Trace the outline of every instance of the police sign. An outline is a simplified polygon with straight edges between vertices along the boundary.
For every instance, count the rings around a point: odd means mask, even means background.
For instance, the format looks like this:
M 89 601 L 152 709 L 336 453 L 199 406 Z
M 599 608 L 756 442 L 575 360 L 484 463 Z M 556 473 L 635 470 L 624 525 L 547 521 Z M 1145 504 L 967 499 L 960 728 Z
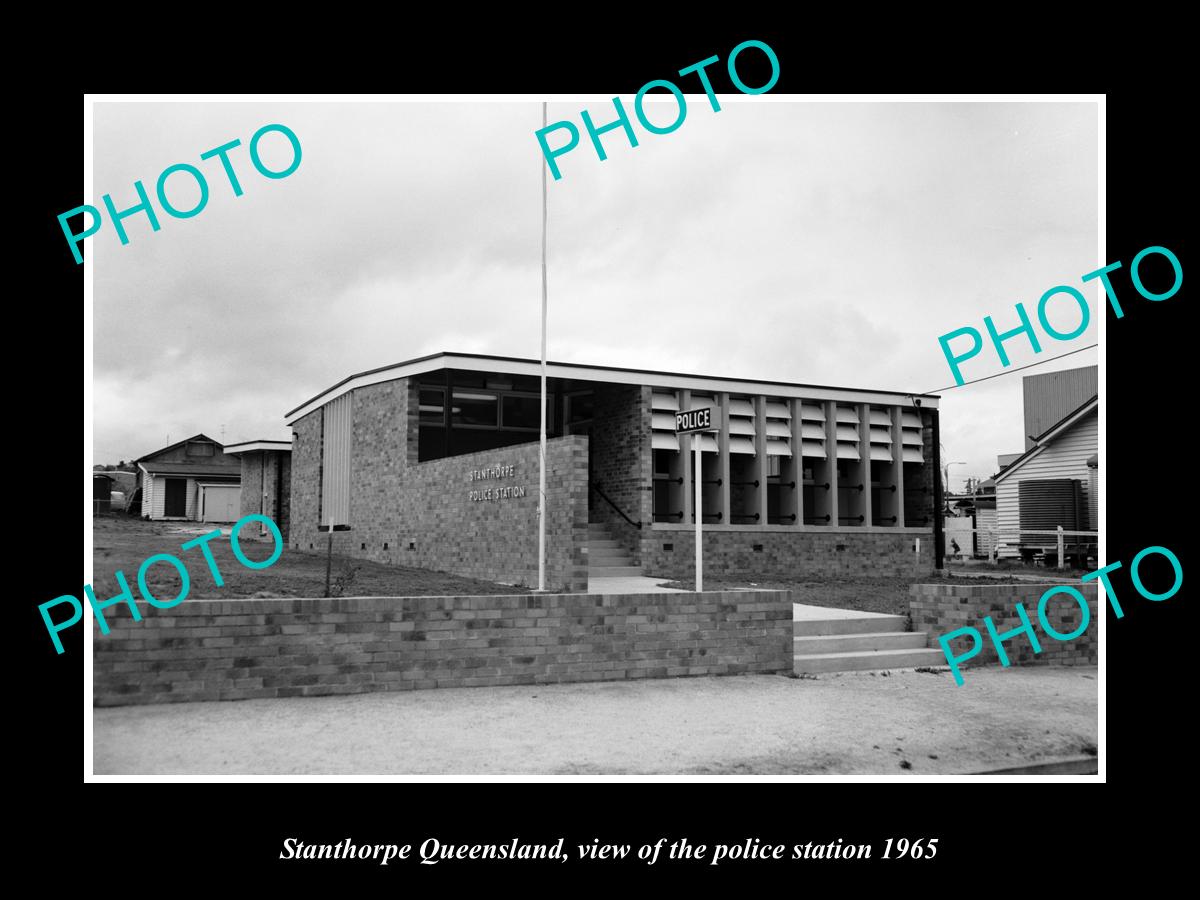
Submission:
M 711 419 L 711 408 L 704 408 L 675 414 L 675 430 L 677 434 L 686 434 L 712 430 Z

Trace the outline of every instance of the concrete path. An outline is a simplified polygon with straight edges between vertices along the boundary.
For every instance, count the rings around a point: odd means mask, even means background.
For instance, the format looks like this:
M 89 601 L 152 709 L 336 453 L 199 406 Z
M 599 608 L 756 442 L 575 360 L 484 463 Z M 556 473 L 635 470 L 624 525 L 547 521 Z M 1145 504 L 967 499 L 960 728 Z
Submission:
M 829 607 L 825 607 L 793 603 L 793 621 L 816 620 L 821 621 L 835 619 L 879 618 L 894 618 L 895 615 Z
M 616 576 L 614 577 L 589 577 L 588 592 L 595 594 L 679 593 L 686 592 L 678 589 L 659 586 L 671 579 L 657 579 L 644 576 Z
M 1097 753 L 1097 670 L 1093 667 L 972 668 L 959 688 L 949 674 L 856 672 L 794 678 L 771 675 L 686 678 L 563 685 L 449 689 L 327 697 L 135 706 L 94 710 L 94 770 L 96 774 L 158 775 L 469 774 L 878 774 L 902 778 L 966 773 L 1077 758 Z

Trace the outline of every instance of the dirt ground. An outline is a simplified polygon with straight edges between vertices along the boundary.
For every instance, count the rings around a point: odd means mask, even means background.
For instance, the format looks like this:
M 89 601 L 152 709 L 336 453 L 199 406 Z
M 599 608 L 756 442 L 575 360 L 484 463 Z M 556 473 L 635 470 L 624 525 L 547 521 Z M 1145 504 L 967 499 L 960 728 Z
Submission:
M 564 685 L 451 689 L 332 697 L 140 706 L 94 709 L 94 770 L 96 775 L 511 774 L 797 774 L 922 776 L 960 774 L 1097 754 L 1097 671 L 1092 667 L 991 668 L 972 669 L 960 688 L 946 672 L 843 673 L 800 679 L 777 676 L 712 677 Z
M 255 597 L 322 597 L 324 592 L 326 559 L 323 553 L 285 548 L 279 560 L 268 569 L 252 570 L 238 562 L 231 551 L 227 524 L 222 537 L 209 543 L 225 585 L 217 588 L 199 548 L 181 552 L 180 545 L 218 526 L 192 522 L 150 522 L 117 514 L 93 518 L 93 588 L 98 598 L 114 597 L 120 589 L 113 572 L 121 570 L 135 593 L 137 569 L 146 558 L 157 553 L 170 553 L 185 562 L 191 579 L 189 599 L 233 599 Z M 478 595 L 527 593 L 527 589 L 417 568 L 389 565 L 334 555 L 331 576 L 334 596 L 421 596 L 443 594 Z M 181 584 L 176 570 L 168 564 L 155 564 L 148 572 L 147 582 L 154 596 L 170 598 L 178 594 Z M 270 542 L 242 541 L 243 552 L 251 559 L 262 560 L 270 556 Z

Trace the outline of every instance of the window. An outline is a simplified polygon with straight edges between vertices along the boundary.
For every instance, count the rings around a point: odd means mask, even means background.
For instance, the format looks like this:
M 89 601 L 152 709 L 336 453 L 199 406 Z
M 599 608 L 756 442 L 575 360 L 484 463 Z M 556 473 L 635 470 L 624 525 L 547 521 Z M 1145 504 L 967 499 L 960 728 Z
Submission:
M 569 425 L 574 426 L 588 423 L 592 420 L 594 413 L 594 397 L 592 391 L 572 394 L 567 397 L 568 406 L 567 419 Z
M 205 441 L 189 441 L 186 445 L 186 456 L 210 457 L 215 454 L 215 444 Z
M 502 411 L 501 428 L 508 430 L 526 430 L 539 431 L 541 426 L 539 406 L 539 397 L 533 396 L 505 395 L 502 399 Z M 550 428 L 550 417 L 548 409 L 547 414 L 547 430 Z
M 419 392 L 419 409 L 420 423 L 437 426 L 444 426 L 445 416 L 445 390 L 422 388 Z
M 454 426 L 497 428 L 499 423 L 499 409 L 498 396 L 493 393 L 457 390 L 453 390 L 452 421 Z

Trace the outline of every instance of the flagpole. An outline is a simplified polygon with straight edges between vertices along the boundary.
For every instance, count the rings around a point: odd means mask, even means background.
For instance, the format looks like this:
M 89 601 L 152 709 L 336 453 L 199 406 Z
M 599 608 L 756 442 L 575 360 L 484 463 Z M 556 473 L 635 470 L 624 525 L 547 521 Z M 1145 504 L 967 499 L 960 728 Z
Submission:
M 538 591 L 545 591 L 545 543 L 546 521 L 546 476 L 545 469 L 547 436 L 546 432 L 547 404 L 547 189 L 546 164 L 543 156 L 542 163 L 542 256 L 541 265 L 542 287 L 541 324 L 541 406 L 540 426 L 538 536 Z M 547 103 L 543 101 L 543 130 L 547 124 Z

